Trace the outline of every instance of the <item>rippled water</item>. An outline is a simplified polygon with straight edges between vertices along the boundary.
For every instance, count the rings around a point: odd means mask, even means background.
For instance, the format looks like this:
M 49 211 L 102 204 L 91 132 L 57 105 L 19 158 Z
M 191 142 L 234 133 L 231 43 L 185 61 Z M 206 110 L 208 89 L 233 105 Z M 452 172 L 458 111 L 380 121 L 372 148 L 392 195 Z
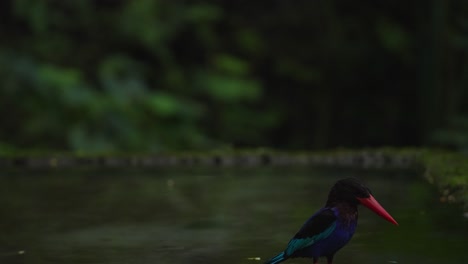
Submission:
M 367 182 L 374 195 L 399 223 L 399 227 L 393 226 L 365 208 L 361 208 L 358 229 L 352 241 L 335 256 L 334 264 L 395 263 L 468 263 L 468 221 L 463 218 L 461 209 L 455 206 L 439 203 L 434 188 L 410 174 L 400 173 L 359 172 L 325 170 L 274 168 L 205 168 L 140 171 L 94 171 L 18 172 L 2 173 L 0 177 L 0 263 L 141 263 L 164 264 L 196 263 L 251 264 L 261 263 L 279 252 L 307 218 L 324 204 L 329 189 L 337 179 L 352 176 L 358 177 Z M 305 259 L 291 259 L 284 263 L 312 263 Z

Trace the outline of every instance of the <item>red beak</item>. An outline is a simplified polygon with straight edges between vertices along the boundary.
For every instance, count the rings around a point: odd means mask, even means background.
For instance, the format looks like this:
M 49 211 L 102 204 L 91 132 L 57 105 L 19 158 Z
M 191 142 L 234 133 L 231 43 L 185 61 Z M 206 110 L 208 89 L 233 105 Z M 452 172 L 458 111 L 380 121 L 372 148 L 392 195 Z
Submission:
M 371 194 L 370 197 L 366 198 L 357 198 L 361 204 L 372 210 L 374 212 L 386 220 L 390 222 L 395 225 L 399 225 L 398 224 L 393 218 L 377 201 Z

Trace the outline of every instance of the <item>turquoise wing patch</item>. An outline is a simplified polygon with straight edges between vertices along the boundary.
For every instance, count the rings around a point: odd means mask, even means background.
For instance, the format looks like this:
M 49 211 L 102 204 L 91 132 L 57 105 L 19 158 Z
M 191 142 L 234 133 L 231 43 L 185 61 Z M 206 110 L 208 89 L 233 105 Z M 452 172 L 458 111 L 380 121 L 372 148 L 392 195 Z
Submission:
M 333 222 L 329 227 L 322 232 L 314 236 L 310 237 L 297 239 L 293 239 L 289 242 L 286 250 L 285 251 L 286 255 L 289 256 L 291 255 L 298 250 L 299 250 L 312 245 L 318 241 L 319 241 L 328 237 L 335 230 L 336 226 L 336 222 Z

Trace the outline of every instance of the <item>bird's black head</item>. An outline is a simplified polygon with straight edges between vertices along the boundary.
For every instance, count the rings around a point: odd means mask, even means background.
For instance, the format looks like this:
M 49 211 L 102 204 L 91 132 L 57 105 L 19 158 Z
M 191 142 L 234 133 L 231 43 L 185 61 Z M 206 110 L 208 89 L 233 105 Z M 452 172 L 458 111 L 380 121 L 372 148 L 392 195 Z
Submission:
M 354 178 L 348 178 L 337 181 L 330 191 L 326 206 L 329 207 L 333 207 L 341 205 L 347 205 L 357 211 L 357 205 L 361 204 L 365 206 L 373 211 L 380 216 L 393 224 L 398 225 L 398 224 L 393 218 L 377 201 L 372 195 L 371 191 L 362 183 L 358 180 Z
M 332 206 L 337 203 L 346 203 L 357 206 L 360 203 L 358 199 L 361 198 L 369 198 L 371 195 L 371 191 L 365 185 L 355 178 L 347 178 L 338 181 L 332 188 L 330 192 L 328 197 L 327 206 Z

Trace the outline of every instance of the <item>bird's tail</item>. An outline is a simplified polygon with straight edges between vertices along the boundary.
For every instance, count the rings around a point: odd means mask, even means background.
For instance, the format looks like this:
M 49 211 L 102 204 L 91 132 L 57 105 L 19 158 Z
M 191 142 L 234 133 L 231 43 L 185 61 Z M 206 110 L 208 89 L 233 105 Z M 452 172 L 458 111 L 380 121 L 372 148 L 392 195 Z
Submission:
M 284 261 L 285 260 L 286 260 L 285 254 L 286 253 L 282 252 L 281 253 L 277 255 L 271 259 L 264 263 L 265 264 L 276 264 Z

